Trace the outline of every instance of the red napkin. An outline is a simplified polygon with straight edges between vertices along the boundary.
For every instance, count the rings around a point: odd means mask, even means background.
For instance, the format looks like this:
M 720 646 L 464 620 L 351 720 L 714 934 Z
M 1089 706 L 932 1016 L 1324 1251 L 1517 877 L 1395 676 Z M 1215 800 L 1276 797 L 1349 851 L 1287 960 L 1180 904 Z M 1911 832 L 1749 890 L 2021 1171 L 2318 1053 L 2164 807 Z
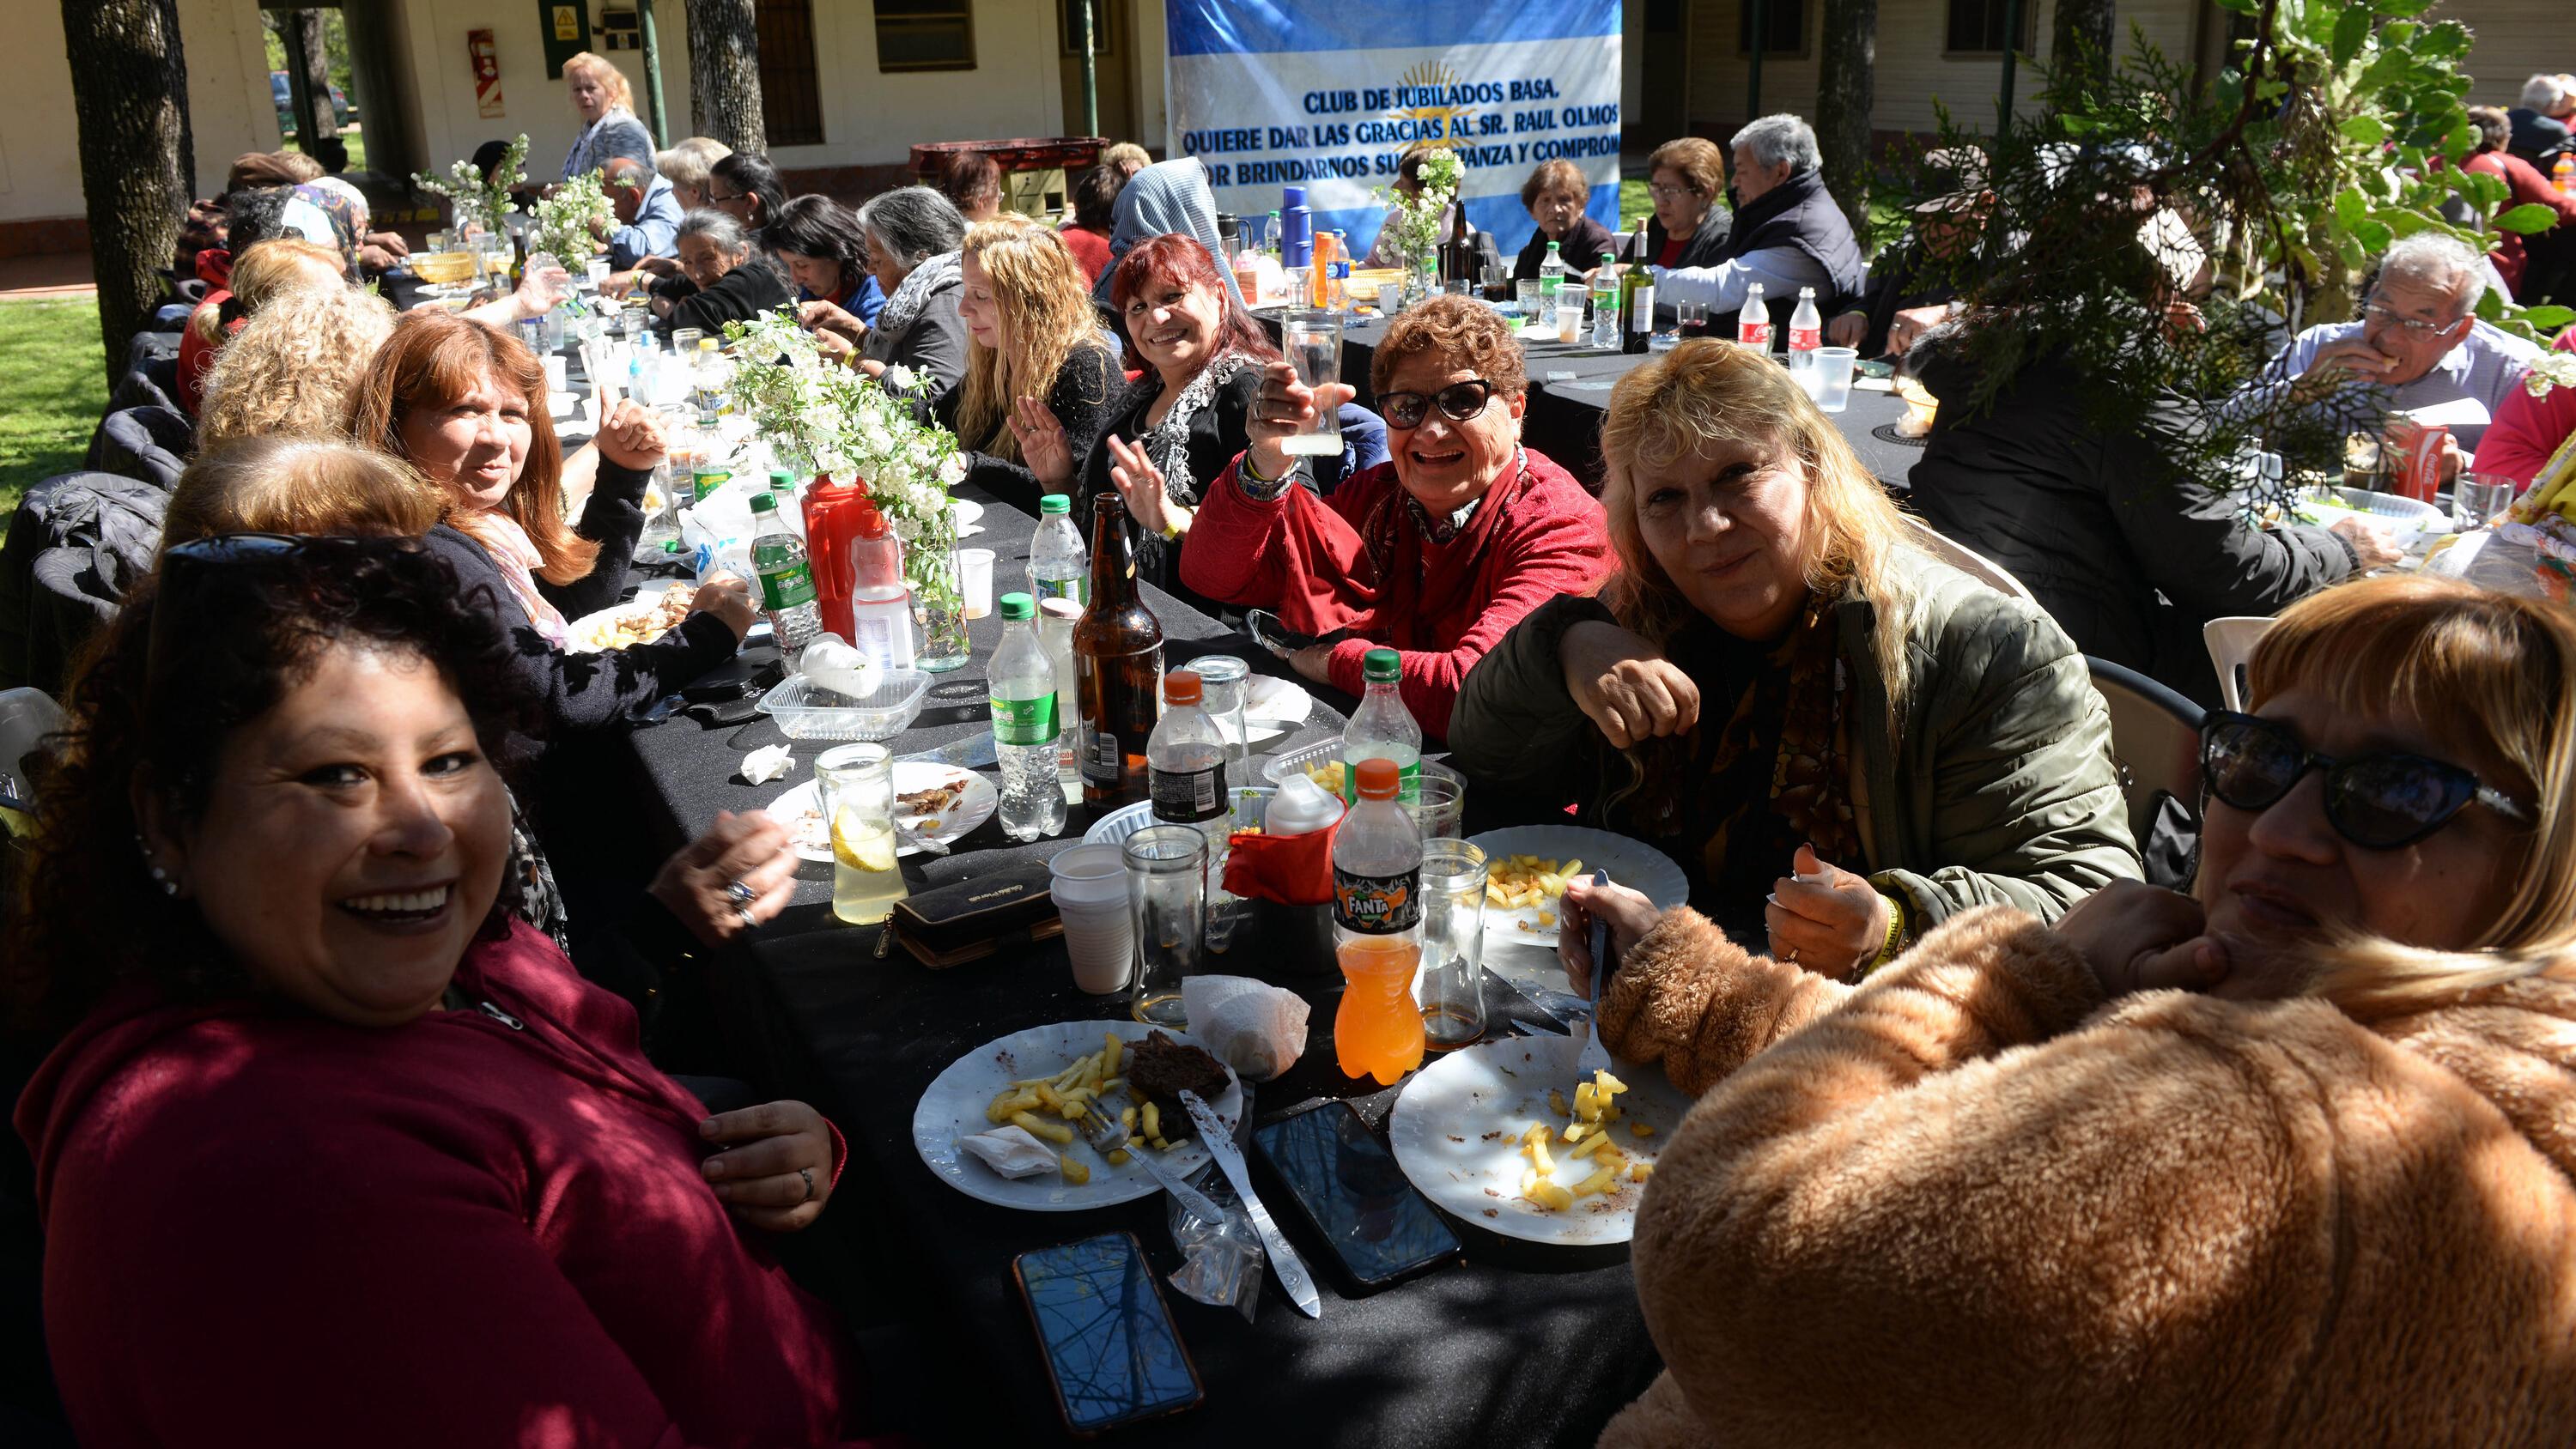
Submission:
M 1246 832 L 1232 835 L 1223 885 L 1230 894 L 1295 906 L 1325 905 L 1333 900 L 1332 847 L 1341 821 L 1337 819 L 1332 826 L 1300 835 L 1280 836 Z

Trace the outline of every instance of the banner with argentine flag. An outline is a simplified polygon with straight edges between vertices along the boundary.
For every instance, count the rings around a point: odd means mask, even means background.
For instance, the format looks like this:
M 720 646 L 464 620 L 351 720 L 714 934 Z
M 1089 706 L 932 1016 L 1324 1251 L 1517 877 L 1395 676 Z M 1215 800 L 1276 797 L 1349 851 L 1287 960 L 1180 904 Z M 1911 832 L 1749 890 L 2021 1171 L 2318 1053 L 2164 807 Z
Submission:
M 1518 196 L 1525 180 L 1544 161 L 1562 158 L 1575 164 L 1592 184 L 1588 214 L 1617 231 L 1622 45 L 1620 0 L 1416 0 L 1385 8 L 1324 0 L 1167 0 L 1167 156 L 1196 155 L 1210 168 L 1219 209 L 1255 219 L 1281 206 L 1282 186 L 1305 186 L 1317 231 L 1344 230 L 1358 256 L 1368 254 L 1385 214 L 1372 192 L 1393 185 L 1400 155 L 1416 138 L 1444 141 L 1464 162 L 1462 190 L 1471 226 L 1494 234 L 1507 260 L 1535 229 Z

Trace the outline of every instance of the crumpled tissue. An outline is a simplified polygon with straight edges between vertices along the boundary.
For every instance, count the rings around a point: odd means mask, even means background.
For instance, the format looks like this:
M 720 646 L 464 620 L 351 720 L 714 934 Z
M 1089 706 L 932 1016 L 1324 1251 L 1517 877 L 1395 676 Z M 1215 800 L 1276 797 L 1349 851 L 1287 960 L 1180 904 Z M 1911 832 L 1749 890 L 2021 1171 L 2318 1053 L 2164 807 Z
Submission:
M 1060 1169 L 1059 1157 L 1023 1128 L 1011 1124 L 995 1130 L 959 1138 L 959 1146 L 998 1174 L 1010 1178 L 1022 1178 Z
M 783 778 L 795 769 L 791 748 L 785 745 L 774 745 L 753 750 L 744 757 L 740 768 L 741 776 L 746 783 L 756 785 Z
M 1191 1035 L 1243 1077 L 1256 1081 L 1272 1081 L 1295 1063 L 1305 1049 L 1310 1008 L 1298 994 L 1244 977 L 1203 975 L 1184 978 L 1184 1005 Z

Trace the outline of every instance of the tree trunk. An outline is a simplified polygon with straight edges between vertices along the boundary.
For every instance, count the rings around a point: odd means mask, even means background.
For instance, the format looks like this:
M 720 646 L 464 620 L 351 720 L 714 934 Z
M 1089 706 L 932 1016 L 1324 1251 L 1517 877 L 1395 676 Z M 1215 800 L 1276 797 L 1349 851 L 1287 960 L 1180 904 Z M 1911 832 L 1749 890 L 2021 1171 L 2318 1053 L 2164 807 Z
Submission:
M 289 65 L 292 92 L 305 98 L 299 103 L 310 108 L 298 112 L 296 119 L 301 150 L 313 155 L 320 140 L 337 137 L 336 109 L 331 101 L 322 11 L 315 9 L 283 11 L 279 19 Z
M 2107 80 L 2116 37 L 2115 0 L 2058 0 L 2051 41 L 2050 69 L 2053 82 L 2077 81 L 2090 89 Z
M 755 0 L 687 0 L 692 89 L 692 118 L 695 134 L 718 140 L 735 150 L 765 157 L 767 148 L 759 68 Z
M 1852 226 L 1855 236 L 1867 241 L 1875 55 L 1874 40 L 1879 0 L 1824 0 L 1815 124 L 1825 182 Z
M 175 0 L 61 0 L 102 334 L 110 381 L 125 365 L 131 335 L 144 326 L 163 295 L 162 272 L 172 265 L 176 237 L 190 204 L 194 172 L 184 57 Z

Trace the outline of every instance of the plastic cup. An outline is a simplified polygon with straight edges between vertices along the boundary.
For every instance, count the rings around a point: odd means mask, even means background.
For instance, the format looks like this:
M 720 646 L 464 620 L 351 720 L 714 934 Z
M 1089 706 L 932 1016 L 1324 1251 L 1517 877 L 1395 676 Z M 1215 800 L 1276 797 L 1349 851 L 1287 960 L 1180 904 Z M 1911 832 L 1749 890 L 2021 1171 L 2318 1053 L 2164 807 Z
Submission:
M 603 286 L 613 272 L 613 265 L 604 258 L 590 259 L 585 264 L 585 277 L 591 289 L 595 292 Z
M 989 549 L 959 549 L 956 553 L 964 602 L 964 617 L 971 620 L 987 617 L 991 613 L 993 605 L 992 583 L 995 552 Z
M 1136 952 L 1125 865 L 1120 846 L 1111 843 L 1081 845 L 1060 852 L 1049 861 L 1051 892 L 1059 913 L 1076 987 L 1087 994 L 1106 995 L 1125 990 L 1128 984 Z
M 1518 313 L 1522 318 L 1533 321 L 1542 320 L 1542 282 L 1537 279 L 1523 279 L 1516 282 L 1515 293 Z
M 549 353 L 544 359 L 543 363 L 547 385 L 550 391 L 559 393 L 569 391 L 568 372 L 568 359 L 560 354 Z
M 2465 472 L 2458 477 L 2453 496 L 2453 522 L 2458 531 L 2471 531 L 2484 527 L 2513 502 L 2520 488 L 2518 481 L 2507 475 L 2489 473 Z
M 1402 310 L 1403 283 L 1399 282 L 1379 283 L 1377 290 L 1377 301 L 1381 313 L 1391 317 Z
M 1249 666 L 1239 658 L 1223 655 L 1208 655 L 1191 661 L 1188 667 L 1199 675 L 1202 688 L 1201 708 L 1215 722 L 1226 743 L 1230 784 L 1247 784 L 1248 728 L 1245 711 Z
M 1300 383 L 1310 389 L 1340 382 L 1343 317 L 1335 311 L 1306 309 L 1287 312 L 1283 322 L 1283 347 Z M 1317 409 L 1316 416 L 1303 430 L 1285 439 L 1281 447 L 1290 455 L 1339 456 L 1344 449 L 1337 407 Z
M 1410 803 L 1420 837 L 1426 842 L 1443 839 L 1452 840 L 1463 838 L 1463 808 L 1465 785 L 1463 778 L 1454 773 L 1426 763 L 1419 768 L 1417 799 Z
M 1854 348 L 1826 346 L 1817 350 L 1816 373 L 1816 394 L 1819 407 L 1827 413 L 1840 413 L 1847 409 L 1858 352 Z
M 1180 1030 L 1188 1027 L 1183 981 L 1199 972 L 1205 929 L 1207 872 L 1210 852 L 1205 833 L 1193 825 L 1155 825 L 1136 831 L 1123 844 L 1137 960 L 1130 1010 L 1137 1021 Z
M 1559 290 L 1554 320 L 1558 341 L 1568 344 L 1577 343 L 1582 337 L 1584 307 L 1588 294 L 1570 280 Z

